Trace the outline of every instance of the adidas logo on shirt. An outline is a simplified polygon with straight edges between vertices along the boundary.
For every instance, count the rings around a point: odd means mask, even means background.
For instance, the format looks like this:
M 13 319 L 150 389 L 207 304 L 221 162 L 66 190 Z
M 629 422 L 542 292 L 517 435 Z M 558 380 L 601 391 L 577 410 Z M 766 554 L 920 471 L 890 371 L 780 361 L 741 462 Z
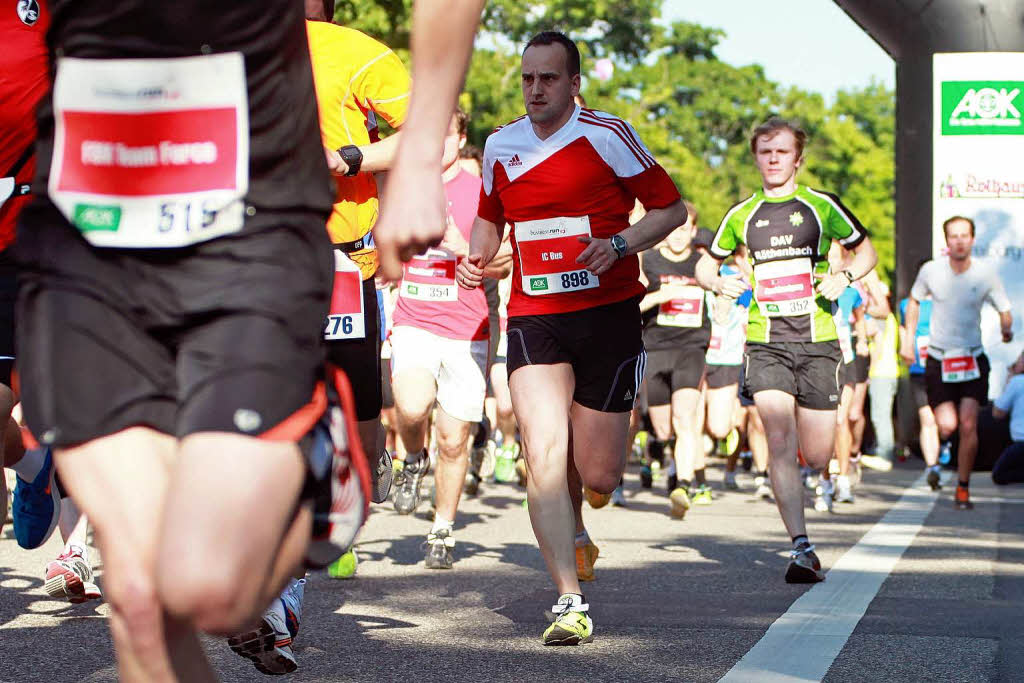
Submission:
M 632 394 L 630 390 L 627 390 L 623 400 L 631 400 L 632 398 Z
M 518 154 L 514 154 L 514 156 L 507 162 L 507 166 L 511 168 L 512 167 L 520 167 L 523 165 L 520 159 Z

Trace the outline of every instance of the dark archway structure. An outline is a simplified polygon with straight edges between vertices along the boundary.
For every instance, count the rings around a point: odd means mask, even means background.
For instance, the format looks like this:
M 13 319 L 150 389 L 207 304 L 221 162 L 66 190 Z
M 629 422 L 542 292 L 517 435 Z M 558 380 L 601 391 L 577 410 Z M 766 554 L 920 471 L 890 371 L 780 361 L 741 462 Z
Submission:
M 1024 0 L 834 0 L 838 5 L 874 39 L 895 60 L 897 108 L 895 155 L 896 167 L 895 204 L 897 289 L 901 296 L 911 284 L 916 263 L 932 256 L 932 203 L 936 189 L 932 187 L 933 95 L 932 55 L 946 52 L 1024 51 Z

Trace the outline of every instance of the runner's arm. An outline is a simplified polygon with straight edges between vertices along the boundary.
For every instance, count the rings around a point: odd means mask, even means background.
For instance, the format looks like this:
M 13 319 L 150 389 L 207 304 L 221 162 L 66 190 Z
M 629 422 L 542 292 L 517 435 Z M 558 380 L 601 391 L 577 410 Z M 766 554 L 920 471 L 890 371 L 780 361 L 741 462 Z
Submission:
M 686 221 L 687 212 L 681 200 L 677 200 L 664 208 L 649 210 L 642 219 L 618 233 L 626 242 L 627 249 L 623 256 L 641 252 L 659 243 L 673 230 Z M 575 261 L 581 264 L 594 274 L 599 276 L 609 270 L 619 258 L 611 244 L 611 240 L 584 236 L 580 236 L 579 241 L 588 244 Z
M 1002 340 L 1005 343 L 1010 343 L 1013 339 L 1013 320 L 1012 311 L 999 312 Z
M 438 169 L 443 155 L 443 143 L 463 82 L 484 0 L 464 0 L 457 2 L 417 0 L 414 7 L 411 42 L 413 89 L 408 116 L 388 184 L 405 191 L 386 192 L 375 232 L 384 276 L 397 280 L 402 274 L 402 262 L 440 240 L 445 228 L 445 194 Z
M 867 339 L 868 338 L 866 322 L 864 314 L 864 306 L 853 309 L 854 325 L 858 340 L 856 345 L 855 352 L 857 355 L 864 356 L 868 355 L 869 351 Z
M 677 201 L 663 208 L 649 210 L 639 221 L 618 233 L 627 243 L 626 255 L 637 254 L 654 246 L 663 240 L 677 227 L 686 222 L 687 212 L 681 200 Z
M 470 238 L 469 255 L 458 262 L 457 269 L 457 282 L 466 289 L 472 289 L 480 285 L 485 275 L 485 269 L 495 258 L 500 248 L 503 234 L 503 228 L 499 228 L 497 224 L 477 216 L 474 222 Z M 499 223 L 504 227 L 504 220 Z
M 709 253 L 704 253 L 695 268 L 695 278 L 700 286 L 707 290 L 711 291 L 718 296 L 724 296 L 729 299 L 736 299 L 745 291 L 750 288 L 745 276 L 740 274 L 723 277 L 719 275 L 721 260 Z
M 849 273 L 854 281 L 864 278 L 877 264 L 877 253 L 869 238 L 865 236 L 856 246 L 852 247 L 853 256 L 845 270 L 838 273 L 829 273 L 815 276 L 818 281 L 817 290 L 819 294 L 832 301 L 836 300 L 851 282 L 845 273 Z
M 363 157 L 359 172 L 375 173 L 382 172 L 389 170 L 396 155 L 401 135 L 400 131 L 382 140 L 365 145 L 357 146 Z M 325 151 L 329 168 L 334 175 L 343 176 L 348 172 L 349 168 L 337 150 L 333 150 L 325 147 Z
M 513 254 L 510 240 L 504 239 L 494 257 L 491 261 L 484 269 L 484 276 L 490 278 L 499 280 L 505 278 L 512 272 L 513 264 Z
M 920 303 L 912 296 L 908 296 L 904 319 L 904 325 L 908 336 L 912 341 L 916 335 L 920 312 Z M 914 353 L 915 343 L 910 343 L 901 347 L 900 352 L 901 356 L 908 366 L 914 364 Z M 924 363 L 925 359 L 920 359 Z
M 640 302 L 639 307 L 641 312 L 645 312 L 661 305 L 671 299 L 671 292 L 669 287 L 661 287 L 658 289 L 647 293 Z

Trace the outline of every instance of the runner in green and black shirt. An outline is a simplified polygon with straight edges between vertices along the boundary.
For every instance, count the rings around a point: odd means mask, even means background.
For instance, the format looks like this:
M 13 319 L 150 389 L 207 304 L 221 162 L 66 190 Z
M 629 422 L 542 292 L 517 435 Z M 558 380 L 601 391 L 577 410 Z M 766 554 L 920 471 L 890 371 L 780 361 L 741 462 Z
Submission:
M 834 302 L 850 283 L 865 275 L 878 259 L 863 227 L 835 195 L 799 186 L 794 179 L 800 166 L 806 134 L 794 124 L 774 117 L 754 130 L 750 143 L 764 187 L 726 213 L 708 253 L 697 266 L 697 281 L 717 294 L 736 297 L 746 288 L 741 276 L 719 277 L 719 264 L 741 244 L 747 244 L 753 269 L 753 300 L 749 311 L 748 342 L 744 362 L 744 391 L 752 395 L 765 427 L 769 446 L 772 487 L 784 522 L 792 538 L 794 548 L 786 577 L 787 582 L 818 582 L 825 577 L 806 535 L 803 507 L 803 491 L 797 459 L 797 446 L 810 466 L 821 471 L 832 457 L 837 405 L 839 401 L 842 357 L 832 316 Z M 833 239 L 854 254 L 843 271 L 831 273 L 826 257 Z

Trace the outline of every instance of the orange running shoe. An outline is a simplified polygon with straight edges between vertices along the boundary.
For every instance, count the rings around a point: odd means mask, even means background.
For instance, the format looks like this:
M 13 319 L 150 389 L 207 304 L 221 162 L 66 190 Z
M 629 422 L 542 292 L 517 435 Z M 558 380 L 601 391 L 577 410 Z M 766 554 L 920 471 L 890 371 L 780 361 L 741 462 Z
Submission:
M 973 504 L 970 500 L 969 493 L 969 489 L 958 484 L 955 494 L 954 505 L 957 510 L 970 510 L 974 508 Z
M 611 493 L 605 494 L 599 493 L 584 486 L 584 495 L 587 501 L 593 509 L 598 509 L 606 506 L 611 499 Z
M 589 582 L 595 580 L 594 565 L 599 555 L 599 548 L 592 541 L 588 541 L 586 545 L 575 547 L 577 574 L 578 580 L 582 582 Z

